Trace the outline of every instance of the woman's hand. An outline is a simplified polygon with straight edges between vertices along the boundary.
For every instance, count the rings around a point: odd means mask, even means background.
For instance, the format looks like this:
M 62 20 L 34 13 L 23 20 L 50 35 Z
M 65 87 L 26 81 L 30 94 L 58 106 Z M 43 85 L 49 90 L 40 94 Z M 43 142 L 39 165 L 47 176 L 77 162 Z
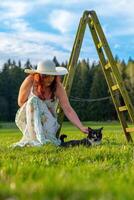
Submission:
M 60 82 L 61 84 L 61 78 L 58 74 L 58 76 L 56 76 L 56 82 L 59 83 Z
M 83 133 L 88 134 L 89 133 L 88 128 L 89 127 L 84 127 L 83 125 L 80 129 Z

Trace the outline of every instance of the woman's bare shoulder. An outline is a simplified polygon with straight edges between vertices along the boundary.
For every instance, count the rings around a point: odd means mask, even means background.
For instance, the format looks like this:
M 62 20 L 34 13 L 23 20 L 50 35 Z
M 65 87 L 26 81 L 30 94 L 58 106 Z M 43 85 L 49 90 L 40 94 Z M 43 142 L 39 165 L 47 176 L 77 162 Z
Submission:
M 28 82 L 33 82 L 33 76 L 32 75 L 28 75 L 24 80 L 26 80 Z

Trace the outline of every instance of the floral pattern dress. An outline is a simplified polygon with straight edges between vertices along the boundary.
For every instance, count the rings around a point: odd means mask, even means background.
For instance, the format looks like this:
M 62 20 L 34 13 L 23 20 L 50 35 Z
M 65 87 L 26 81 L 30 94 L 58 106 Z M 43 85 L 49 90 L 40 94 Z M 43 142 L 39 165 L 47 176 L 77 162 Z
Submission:
M 16 114 L 15 118 L 15 122 L 17 126 L 23 134 L 23 135 L 22 139 L 18 142 L 12 145 L 14 147 L 18 146 L 22 147 L 27 146 L 40 146 L 49 143 L 51 143 L 57 146 L 61 144 L 61 140 L 57 138 L 56 137 L 56 133 L 58 130 L 60 126 L 57 121 L 56 106 L 58 99 L 55 97 L 54 101 L 50 100 L 52 99 L 46 100 L 42 100 L 38 97 L 32 92 L 33 88 L 32 86 L 30 94 L 27 101 L 19 108 Z

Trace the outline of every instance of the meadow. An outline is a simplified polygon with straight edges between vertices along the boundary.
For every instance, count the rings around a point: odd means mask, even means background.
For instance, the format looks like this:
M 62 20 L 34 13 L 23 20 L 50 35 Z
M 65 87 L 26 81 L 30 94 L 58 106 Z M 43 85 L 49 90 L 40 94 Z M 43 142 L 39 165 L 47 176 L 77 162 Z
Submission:
M 121 200 L 134 199 L 134 149 L 134 144 L 128 144 L 122 131 L 120 124 L 117 122 L 84 122 L 84 126 L 90 126 L 94 128 L 104 127 L 102 144 L 98 146 L 88 147 L 78 146 L 80 147 L 66 148 L 56 147 L 50 144 L 40 147 L 11 148 L 10 145 L 20 139 L 22 135 L 21 133 L 13 123 L 0 123 L 0 200 L 38 200 L 82 200 Z M 78 129 L 68 122 L 64 122 L 62 128 L 61 132 L 67 134 L 69 139 L 82 138 L 86 136 L 81 132 Z

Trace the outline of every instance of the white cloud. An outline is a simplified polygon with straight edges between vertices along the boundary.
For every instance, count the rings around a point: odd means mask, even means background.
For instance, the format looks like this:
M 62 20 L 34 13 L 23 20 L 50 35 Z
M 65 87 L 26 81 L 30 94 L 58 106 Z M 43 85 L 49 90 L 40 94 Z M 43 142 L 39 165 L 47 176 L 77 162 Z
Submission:
M 99 15 L 104 16 L 111 16 L 115 17 L 120 18 L 123 16 L 130 17 L 134 17 L 134 13 L 133 11 L 134 5 L 134 1 L 132 0 L 126 1 L 128 0 L 118 0 L 120 1 L 114 0 L 109 0 L 107 3 L 107 0 L 102 0 L 97 4 L 96 5 L 96 9 L 99 14 Z M 105 9 L 104 7 L 105 4 Z
M 130 0 L 126 1 L 127 0 L 99 0 L 63 0 L 65 1 L 58 0 L 54 2 L 53 0 L 6 0 L 1 2 L 0 7 L 0 22 L 4 28 L 8 28 L 11 32 L 9 33 L 0 32 L 0 50 L 1 60 L 6 60 L 10 57 L 16 59 L 27 60 L 29 57 L 33 63 L 43 58 L 49 58 L 55 56 L 61 61 L 69 60 L 70 52 L 72 48 L 80 17 L 82 16 L 82 12 L 86 9 L 95 10 L 100 20 L 101 17 L 103 29 L 108 39 L 110 38 L 110 42 L 114 41 L 113 46 L 115 50 L 119 50 L 121 46 L 119 41 L 113 39 L 120 36 L 134 35 L 134 14 L 133 9 L 134 5 L 134 1 Z M 42 32 L 38 30 L 38 26 L 33 28 L 29 21 L 28 15 L 31 13 L 40 14 L 37 12 L 41 9 L 41 13 L 44 7 L 44 15 L 46 19 L 43 24 L 51 25 L 52 28 L 59 31 L 59 34 L 54 34 L 51 30 L 51 33 L 45 32 L 47 31 Z M 87 41 L 83 45 L 81 54 L 87 57 L 95 58 L 96 52 L 94 51 L 93 44 L 89 44 L 91 43 Z M 50 10 L 49 14 L 46 14 L 45 11 L 48 7 Z M 117 22 L 115 27 L 113 22 L 111 23 L 111 19 Z M 89 32 L 86 36 L 87 39 Z
M 13 30 L 17 32 L 22 32 L 20 33 L 25 32 L 26 32 L 31 29 L 30 24 L 23 19 L 19 18 L 18 19 L 10 20 L 5 20 L 3 23 L 5 26 L 11 30 Z
M 75 14 L 71 12 L 64 10 L 54 10 L 50 13 L 49 17 L 49 21 L 53 28 L 57 29 L 61 32 L 63 33 L 71 31 L 74 25 L 78 18 L 79 17 Z
M 62 48 L 62 43 L 64 43 L 65 37 L 64 38 L 53 34 L 46 34 L 39 32 L 29 32 L 21 34 L 19 33 L 15 34 L 11 33 L 0 33 L 0 43 L 1 43 L 0 47 L 0 51 L 1 59 L 6 61 L 9 58 L 17 60 L 21 59 L 22 61 L 26 60 L 25 61 L 29 58 L 33 63 L 35 63 L 41 59 L 53 58 L 53 56 L 56 56 L 60 61 L 64 61 L 68 59 L 69 54 L 65 49 L 65 51 L 58 49 L 54 46 L 58 43 Z M 65 39 L 69 41 L 69 37 Z M 66 46 L 63 46 L 63 48 L 66 48 Z M 68 49 L 70 47 L 68 46 L 67 46 Z
M 8 19 L 21 17 L 27 14 L 28 12 L 29 11 L 30 11 L 32 5 L 31 4 L 29 5 L 28 3 L 19 1 L 3 1 L 3 3 L 2 1 L 0 5 L 1 13 L 0 11 L 1 17 L 1 19 Z
M 10 30 L 21 31 L 19 32 L 27 31 L 29 27 L 30 29 L 29 23 L 24 20 L 23 17 L 27 15 L 30 11 L 32 9 L 32 5 L 25 2 L 19 1 L 3 1 L 0 5 L 0 21 L 4 26 Z
M 46 33 L 33 30 L 28 32 L 26 32 L 20 33 L 22 32 L 14 33 L 0 33 L 0 43 L 1 43 L 0 47 L 0 51 L 1 59 L 6 61 L 9 58 L 17 60 L 22 59 L 20 60 L 25 61 L 29 58 L 32 62 L 32 63 L 36 63 L 41 59 L 53 58 L 53 56 L 56 56 L 59 61 L 62 62 L 68 60 L 70 56 L 71 52 L 73 46 L 74 38 L 66 35 L 59 35 Z M 81 50 L 80 59 L 81 55 L 85 54 L 87 58 L 88 57 L 95 58 L 94 52 L 92 50 L 92 45 L 89 43 L 88 47 L 85 47 L 86 39 Z M 58 44 L 58 49 L 57 47 Z

